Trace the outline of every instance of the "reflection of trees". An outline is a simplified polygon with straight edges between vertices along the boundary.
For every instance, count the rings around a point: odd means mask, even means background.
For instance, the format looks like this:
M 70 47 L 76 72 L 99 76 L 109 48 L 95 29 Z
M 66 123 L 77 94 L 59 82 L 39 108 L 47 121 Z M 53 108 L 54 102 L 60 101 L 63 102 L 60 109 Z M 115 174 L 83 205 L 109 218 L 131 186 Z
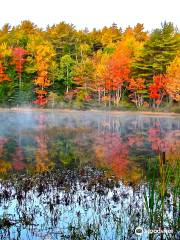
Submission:
M 0 146 L 1 160 L 6 160 L 10 163 L 13 162 L 13 167 L 17 170 L 23 170 L 26 163 L 26 168 L 33 168 L 36 163 L 36 171 L 46 171 L 54 166 L 79 167 L 84 164 L 90 163 L 100 167 L 105 166 L 113 170 L 116 175 L 128 175 L 129 170 L 133 176 L 133 170 L 137 176 L 137 166 L 144 168 L 145 161 L 150 157 L 154 159 L 160 154 L 162 159 L 165 158 L 171 161 L 180 157 L 180 143 L 179 130 L 180 126 L 174 120 L 165 122 L 164 119 L 145 117 L 120 117 L 108 115 L 104 118 L 100 118 L 96 121 L 88 118 L 85 122 L 79 120 L 77 116 L 69 122 L 68 117 L 61 119 L 67 122 L 67 127 L 64 123 L 57 126 L 49 123 L 48 115 L 44 114 L 38 114 L 34 116 L 36 123 L 36 127 L 32 130 L 23 132 L 19 127 L 13 136 L 2 137 L 0 140 Z
M 174 130 L 170 131 L 166 134 L 165 139 L 167 147 L 166 148 L 166 158 L 169 162 L 173 163 L 176 160 L 180 160 L 180 130 Z
M 55 164 L 62 165 L 68 167 L 80 167 L 84 165 L 85 164 L 90 163 L 93 158 L 94 154 L 92 151 L 92 130 L 90 129 L 80 128 L 76 129 L 72 128 L 68 128 L 64 127 L 65 128 L 54 128 L 47 130 L 48 134 L 50 138 L 48 145 L 49 150 L 51 159 L 52 159 L 57 163 Z
M 103 231 L 111 235 L 102 235 L 102 240 L 104 236 L 113 239 L 116 229 L 121 239 L 133 236 L 134 228 L 141 223 L 148 227 L 153 223 L 153 227 L 169 225 L 175 228 L 176 221 L 178 214 L 179 181 L 178 164 L 180 157 L 180 125 L 177 121 L 146 117 L 133 117 L 122 118 L 111 116 L 93 120 L 89 116 L 84 122 L 79 120 L 79 117 L 63 118 L 56 124 L 51 124 L 46 116 L 37 114 L 36 119 L 36 128 L 24 131 L 17 131 L 13 135 L 1 136 L 0 141 L 0 173 L 6 173 L 13 168 L 17 170 L 25 170 L 25 162 L 27 169 L 31 169 L 37 173 L 30 177 L 24 174 L 22 179 L 21 174 L 14 180 L 11 175 L 6 174 L 7 181 L 1 181 L 0 190 L 1 212 L 5 212 L 3 207 L 11 208 L 11 212 L 6 215 L 6 219 L 0 222 L 0 226 L 6 226 L 7 232 L 17 231 L 22 235 L 24 230 L 30 238 L 40 232 L 44 235 L 53 234 L 57 231 L 70 239 L 69 235 L 78 236 L 88 233 L 95 234 L 97 239 L 99 229 L 104 229 Z M 126 186 L 121 182 L 116 182 L 113 175 L 126 180 Z M 144 171 L 146 184 L 140 183 L 142 169 Z M 155 170 L 150 167 L 150 171 L 145 167 L 148 158 Z M 147 207 L 145 212 L 143 192 L 147 198 Z M 167 161 L 162 162 L 163 152 Z M 99 169 L 106 169 L 104 176 Z M 123 234 L 119 229 L 124 228 Z M 93 167 L 83 168 L 88 165 Z M 151 210 L 151 216 L 147 214 Z
M 4 174 L 7 173 L 11 168 L 12 170 L 12 166 L 11 163 L 4 160 L 1 160 L 0 158 L 0 174 Z
M 52 163 L 49 158 L 48 150 L 47 145 L 47 137 L 44 131 L 42 131 L 46 128 L 45 121 L 46 120 L 45 115 L 42 115 L 42 114 L 38 116 L 38 123 L 37 127 L 38 131 L 36 136 L 35 137 L 36 143 L 37 141 L 37 146 L 35 155 L 36 167 L 36 171 L 41 172 L 49 170 L 49 168 L 51 168 Z
M 38 135 L 40 136 L 36 136 L 35 139 L 37 143 L 37 146 L 35 155 L 36 167 L 36 171 L 41 172 L 41 171 L 45 171 L 49 169 L 50 160 L 49 159 L 47 145 L 45 138 L 43 135 Z
M 6 144 L 7 140 L 8 139 L 4 137 L 0 137 L 0 173 L 4 174 L 5 173 L 9 170 L 11 169 L 11 163 L 10 163 L 3 159 L 4 155 L 3 157 L 4 149 L 4 145 Z
M 107 133 L 105 134 L 101 134 L 96 137 L 94 147 L 96 155 L 97 160 L 100 165 L 104 165 L 111 168 L 116 175 L 123 175 L 127 171 L 128 161 L 128 148 L 127 144 L 124 143 L 122 138 L 118 134 L 114 133 L 114 134 Z
M 147 140 L 152 143 L 152 150 L 153 150 L 159 154 L 161 159 L 164 163 L 166 159 L 167 160 L 171 162 L 173 162 L 173 160 L 177 160 L 180 159 L 180 130 L 176 130 L 162 131 L 160 126 L 155 126 L 157 127 L 150 128 L 148 132 L 148 136 Z
M 135 145 L 137 147 L 143 147 L 144 142 L 145 140 L 144 136 L 140 134 L 136 134 L 132 135 L 130 134 L 128 137 L 128 145 L 131 146 Z
M 23 151 L 22 147 L 18 146 L 17 146 L 14 154 L 13 155 L 12 162 L 13 160 L 13 168 L 16 170 L 23 170 L 25 167 L 25 163 L 23 162 L 24 158 Z
M 4 148 L 4 144 L 7 142 L 7 138 L 3 137 L 0 137 L 0 157 L 2 157 L 4 149 L 2 148 Z

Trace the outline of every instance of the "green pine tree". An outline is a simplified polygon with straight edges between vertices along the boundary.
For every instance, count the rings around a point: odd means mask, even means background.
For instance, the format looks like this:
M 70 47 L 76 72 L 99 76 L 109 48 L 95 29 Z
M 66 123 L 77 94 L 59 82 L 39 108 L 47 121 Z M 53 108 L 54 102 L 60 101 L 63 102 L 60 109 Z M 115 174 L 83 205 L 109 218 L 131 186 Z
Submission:
M 135 77 L 142 77 L 146 79 L 147 80 L 151 80 L 154 75 L 163 74 L 167 73 L 166 72 L 167 66 L 170 64 L 177 54 L 177 53 L 180 49 L 180 39 L 177 31 L 174 27 L 172 23 L 166 23 L 166 22 L 162 25 L 162 29 L 155 29 L 152 33 L 150 37 L 145 43 L 140 55 L 132 65 L 132 75 Z

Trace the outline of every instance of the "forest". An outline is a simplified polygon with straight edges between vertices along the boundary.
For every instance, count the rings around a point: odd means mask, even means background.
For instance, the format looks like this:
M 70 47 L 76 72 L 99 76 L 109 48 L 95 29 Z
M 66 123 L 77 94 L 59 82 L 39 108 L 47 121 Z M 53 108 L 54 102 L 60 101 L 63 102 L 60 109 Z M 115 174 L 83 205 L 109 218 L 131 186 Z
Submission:
M 168 22 L 162 23 L 160 28 L 155 29 L 150 32 L 144 31 L 144 25 L 140 23 L 133 27 L 128 26 L 124 31 L 114 23 L 109 27 L 104 27 L 100 30 L 94 29 L 90 31 L 87 29 L 81 30 L 77 30 L 74 25 L 63 22 L 50 26 L 45 29 L 41 29 L 29 20 L 23 20 L 20 25 L 12 26 L 5 24 L 0 30 L 0 107 L 7 107 L 21 106 L 63 108 L 106 107 L 121 109 L 156 109 L 174 106 L 180 113 L 180 32 L 172 23 Z

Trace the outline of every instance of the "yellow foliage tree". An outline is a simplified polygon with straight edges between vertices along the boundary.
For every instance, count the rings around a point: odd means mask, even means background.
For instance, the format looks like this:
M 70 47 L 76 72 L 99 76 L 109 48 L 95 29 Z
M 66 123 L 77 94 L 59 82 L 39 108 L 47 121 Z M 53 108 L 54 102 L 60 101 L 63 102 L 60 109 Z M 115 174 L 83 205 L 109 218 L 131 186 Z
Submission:
M 176 57 L 171 64 L 168 69 L 168 75 L 170 79 L 168 83 L 167 84 L 167 91 L 171 98 L 174 100 L 179 102 L 180 100 L 180 55 Z

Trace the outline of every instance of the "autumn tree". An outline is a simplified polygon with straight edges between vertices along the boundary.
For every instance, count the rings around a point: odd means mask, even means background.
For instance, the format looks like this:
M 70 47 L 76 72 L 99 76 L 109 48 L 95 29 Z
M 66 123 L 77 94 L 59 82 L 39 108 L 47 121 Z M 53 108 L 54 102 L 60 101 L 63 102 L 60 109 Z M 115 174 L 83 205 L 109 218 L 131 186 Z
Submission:
M 136 40 L 140 42 L 143 42 L 147 40 L 149 36 L 148 37 L 148 33 L 144 30 L 144 24 L 138 23 L 137 23 L 133 29 L 133 34 Z
M 130 62 L 131 62 L 129 49 L 127 47 L 120 43 L 113 54 L 112 55 L 109 59 L 106 64 L 106 70 L 104 74 L 105 87 L 109 94 L 110 101 L 112 97 L 111 95 L 115 92 L 115 95 L 113 95 L 114 101 L 117 105 L 118 104 L 122 97 L 124 88 L 124 83 L 128 81 L 129 80 L 130 68 Z
M 91 59 L 86 58 L 84 61 L 79 63 L 74 66 L 73 71 L 73 79 L 78 88 L 82 94 L 84 99 L 93 91 L 94 91 L 94 67 L 92 61 L 89 60 Z
M 154 107 L 156 106 L 158 107 L 161 103 L 165 95 L 166 96 L 167 94 L 166 87 L 169 81 L 169 78 L 167 76 L 163 75 L 157 75 L 153 77 L 153 82 L 154 83 L 150 84 L 149 89 L 150 94 L 149 95 L 150 99 L 154 100 L 153 101 L 153 105 Z
M 20 31 L 22 31 L 24 35 L 32 35 L 38 33 L 36 32 L 40 32 L 40 30 L 34 23 L 29 20 L 24 20 L 20 22 L 22 23 L 21 24 L 17 26 L 17 30 Z
M 145 84 L 145 79 L 141 78 L 136 78 L 138 79 L 130 79 L 129 82 L 128 90 L 131 92 L 130 97 L 133 103 L 134 102 L 136 106 L 137 107 L 141 107 L 143 105 L 144 101 L 144 97 L 147 92 Z
M 0 60 L 0 83 L 4 81 L 10 81 L 10 80 L 9 76 L 5 73 L 5 67 L 3 66 L 3 62 L 2 64 Z
M 5 43 L 0 44 L 0 62 L 3 66 L 7 68 L 10 64 L 9 60 L 11 59 L 12 55 L 12 50 L 8 45 L 8 44 L 4 42 Z
M 139 23 L 133 27 L 128 26 L 124 31 L 114 23 L 109 27 L 104 27 L 101 29 L 94 29 L 91 31 L 86 28 L 82 30 L 77 30 L 74 25 L 61 22 L 52 26 L 48 26 L 45 30 L 38 28 L 35 24 L 28 20 L 24 20 L 18 26 L 11 26 L 7 24 L 0 28 L 0 103 L 4 105 L 31 104 L 37 95 L 37 99 L 33 102 L 40 105 L 45 105 L 48 99 L 49 103 L 52 103 L 52 107 L 64 99 L 70 101 L 78 98 L 83 103 L 89 101 L 98 99 L 99 104 L 105 103 L 105 105 L 113 103 L 118 106 L 121 100 L 132 100 L 138 107 L 145 103 L 153 103 L 154 106 L 159 106 L 163 100 L 169 99 L 166 96 L 175 101 L 179 101 L 179 61 L 180 35 L 177 29 L 170 23 L 164 23 L 161 28 L 156 29 L 149 33 L 144 30 L 143 24 Z M 148 95 L 145 94 L 148 89 Z M 143 101 L 146 97 L 147 101 Z
M 12 88 L 11 86 L 12 82 L 12 78 L 11 77 L 8 73 L 8 67 L 9 63 L 8 60 L 10 59 L 11 55 L 11 49 L 9 49 L 7 44 L 6 43 L 2 43 L 1 45 L 0 43 L 0 102 L 5 103 L 3 102 L 7 101 L 9 96 L 11 96 L 12 92 Z M 11 85 L 10 83 L 11 81 Z
M 65 55 L 68 54 L 76 54 L 77 32 L 76 34 L 76 31 L 74 25 L 65 23 L 66 22 L 61 22 L 59 23 L 54 25 L 50 27 L 48 25 L 47 32 L 47 38 L 49 41 L 53 46 L 56 52 L 56 56 L 58 61 L 60 61 L 60 58 Z
M 177 56 L 174 60 L 170 65 L 168 68 L 168 76 L 170 79 L 168 83 L 167 84 L 166 88 L 168 93 L 172 99 L 179 102 L 180 100 L 180 56 Z
M 8 43 L 10 39 L 10 35 L 12 28 L 10 25 L 11 24 L 5 23 L 7 24 L 4 24 L 2 28 L 0 30 L 0 44 L 7 44 Z
M 25 73 L 26 71 L 29 75 L 32 74 L 36 74 L 36 73 L 38 69 L 36 58 L 39 46 L 40 46 L 44 45 L 44 41 L 43 37 L 39 34 L 35 34 L 37 35 L 30 35 L 28 41 L 27 46 L 26 48 L 29 53 L 26 58 Z
M 98 102 L 101 103 L 101 100 L 105 97 L 106 99 L 106 92 L 105 81 L 104 77 L 106 72 L 106 67 L 109 60 L 110 56 L 109 54 L 105 52 L 105 54 L 103 51 L 99 50 L 94 56 L 93 60 L 94 70 L 95 68 L 95 73 L 94 78 L 95 76 L 94 88 L 96 91 L 98 95 Z
M 13 48 L 12 51 L 12 64 L 15 65 L 16 72 L 18 73 L 19 83 L 19 89 L 21 89 L 22 82 L 22 78 L 23 66 L 26 61 L 25 56 L 27 53 L 27 51 L 22 48 Z
M 38 73 L 37 73 L 38 75 L 34 82 L 37 87 L 36 86 L 35 91 L 37 95 L 37 100 L 33 103 L 40 105 L 45 105 L 47 101 L 45 96 L 48 92 L 47 93 L 47 89 L 51 84 L 51 83 L 48 77 L 48 70 L 52 60 L 55 55 L 53 48 L 48 44 L 43 44 L 45 45 L 40 45 L 37 47 L 36 56 L 35 55 L 37 67 Z
M 104 47 L 107 48 L 113 43 L 116 43 L 121 40 L 122 35 L 122 31 L 120 27 L 119 29 L 117 26 L 117 24 L 113 23 L 112 26 L 108 27 L 104 27 L 101 32 L 101 42 Z

